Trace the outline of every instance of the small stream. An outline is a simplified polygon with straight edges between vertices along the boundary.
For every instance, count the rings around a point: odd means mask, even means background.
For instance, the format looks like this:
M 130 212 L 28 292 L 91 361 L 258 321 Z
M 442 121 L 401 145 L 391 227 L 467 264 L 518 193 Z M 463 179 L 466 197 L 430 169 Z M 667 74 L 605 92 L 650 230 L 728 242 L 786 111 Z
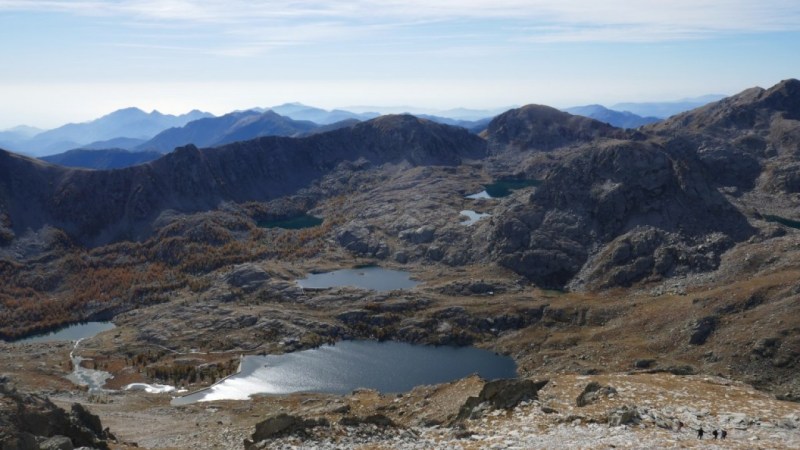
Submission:
M 103 371 L 85 368 L 80 365 L 85 359 L 77 355 L 78 348 L 84 337 L 76 341 L 72 351 L 70 353 L 70 357 L 73 367 L 73 372 L 65 377 L 77 385 L 81 386 L 85 386 L 91 391 L 103 390 L 104 383 L 112 377 L 110 373 Z
M 102 332 L 116 328 L 112 322 L 100 322 L 96 321 L 70 325 L 50 332 L 43 333 L 14 341 L 15 344 L 43 343 L 59 341 L 76 341 L 69 355 L 74 371 L 65 377 L 76 385 L 87 387 L 91 391 L 103 390 L 102 386 L 113 376 L 109 373 L 104 371 L 85 368 L 81 366 L 81 362 L 87 360 L 78 355 L 79 346 L 84 339 L 90 338 Z

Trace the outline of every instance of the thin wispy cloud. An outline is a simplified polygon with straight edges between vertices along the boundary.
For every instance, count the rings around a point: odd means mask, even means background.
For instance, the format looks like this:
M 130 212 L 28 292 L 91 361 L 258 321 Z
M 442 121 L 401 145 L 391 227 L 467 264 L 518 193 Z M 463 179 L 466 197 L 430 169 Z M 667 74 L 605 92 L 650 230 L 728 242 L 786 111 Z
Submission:
M 0 10 L 60 12 L 87 16 L 118 16 L 142 22 L 192 23 L 218 26 L 222 31 L 244 26 L 280 27 L 285 30 L 298 26 L 305 32 L 317 25 L 335 32 L 315 33 L 311 30 L 308 38 L 289 40 L 303 42 L 340 38 L 345 39 L 368 32 L 371 26 L 408 26 L 408 22 L 432 20 L 448 21 L 501 20 L 530 26 L 526 39 L 543 42 L 612 41 L 662 41 L 705 38 L 732 32 L 763 33 L 800 30 L 800 4 L 794 1 L 778 0 L 747 1 L 743 0 L 640 0 L 634 3 L 627 0 L 547 0 L 441 0 L 434 2 L 426 0 L 337 0 L 315 1 L 175 0 L 60 1 L 56 0 L 0 0 Z

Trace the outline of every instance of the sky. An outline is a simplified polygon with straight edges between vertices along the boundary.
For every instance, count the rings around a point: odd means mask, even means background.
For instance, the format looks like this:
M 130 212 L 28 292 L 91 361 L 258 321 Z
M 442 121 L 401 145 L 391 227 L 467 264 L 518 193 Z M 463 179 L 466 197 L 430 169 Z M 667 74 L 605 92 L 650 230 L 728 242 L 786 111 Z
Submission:
M 82 122 L 127 106 L 176 114 L 197 108 L 217 114 L 296 101 L 329 109 L 356 105 L 491 108 L 536 103 L 564 107 L 596 103 L 607 105 L 625 101 L 664 101 L 711 94 L 732 94 L 753 86 L 768 87 L 785 78 L 800 78 L 800 2 L 791 0 L 303 0 L 0 0 L 0 130 L 21 124 L 50 128 L 69 122 Z

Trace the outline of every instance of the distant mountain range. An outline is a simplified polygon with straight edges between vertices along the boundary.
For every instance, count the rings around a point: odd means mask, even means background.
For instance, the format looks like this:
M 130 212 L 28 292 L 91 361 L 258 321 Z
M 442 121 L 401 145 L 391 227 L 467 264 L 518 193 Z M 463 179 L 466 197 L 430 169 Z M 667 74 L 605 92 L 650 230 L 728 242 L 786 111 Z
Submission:
M 635 128 L 660 121 L 661 119 L 657 117 L 643 117 L 628 111 L 618 111 L 607 108 L 601 105 L 589 105 L 567 108 L 563 110 L 571 114 L 587 117 L 621 128 Z
M 391 107 L 355 106 L 344 109 L 327 110 L 295 102 L 264 108 L 233 112 L 219 117 L 196 110 L 179 116 L 163 114 L 157 111 L 147 113 L 137 108 L 125 108 L 86 123 L 73 123 L 45 131 L 32 127 L 20 126 L 0 132 L 0 147 L 31 156 L 53 155 L 48 160 L 62 162 L 81 167 L 96 168 L 120 167 L 116 164 L 139 163 L 140 158 L 126 155 L 117 150 L 144 151 L 166 153 L 177 147 L 192 144 L 201 147 L 209 147 L 266 136 L 304 136 L 352 126 L 356 123 L 389 113 L 411 113 L 434 122 L 465 128 L 474 133 L 484 132 L 491 119 L 507 109 L 474 109 L 458 108 L 446 110 L 437 110 L 404 106 Z M 658 121 L 662 118 L 706 104 L 723 96 L 712 95 L 674 102 L 621 103 L 608 108 L 597 104 L 564 109 L 569 113 L 592 118 L 620 128 L 635 128 Z M 67 155 L 57 156 L 60 152 L 79 150 L 113 150 L 93 156 L 87 152 L 71 152 Z
M 182 126 L 189 122 L 202 118 L 211 116 L 211 114 L 195 110 L 179 116 L 163 114 L 157 111 L 147 113 L 137 108 L 126 108 L 114 112 L 92 121 L 81 123 L 71 123 L 48 131 L 44 131 L 27 138 L 23 137 L 6 143 L 7 147 L 15 151 L 36 156 L 43 156 L 81 147 L 95 142 L 123 138 L 128 138 L 146 140 L 151 138 L 163 130 L 171 127 Z
M 14 148 L 16 143 L 22 141 L 29 139 L 38 134 L 44 131 L 44 130 L 32 127 L 21 125 L 4 131 L 0 131 L 0 148 Z
M 81 146 L 80 149 L 87 150 L 123 149 L 127 150 L 131 150 L 144 143 L 148 140 L 135 138 L 119 137 L 112 139 L 94 142 Z
M 221 145 L 266 136 L 300 136 L 308 134 L 321 126 L 316 123 L 305 120 L 295 120 L 278 114 L 270 109 L 263 113 L 257 110 L 250 110 L 230 113 L 222 116 L 205 118 L 191 122 L 182 127 L 171 128 L 160 133 L 151 139 L 135 147 L 135 150 L 167 153 L 178 147 L 190 144 L 203 148 Z M 348 126 L 353 122 L 345 121 L 339 123 L 343 126 Z M 337 128 L 336 124 L 329 124 L 325 129 Z
M 698 97 L 683 99 L 672 102 L 660 102 L 620 103 L 610 106 L 610 109 L 618 111 L 626 111 L 644 117 L 654 117 L 663 119 L 683 112 L 688 111 L 725 98 L 725 95 L 715 94 Z
M 212 147 L 269 136 L 300 137 L 323 133 L 353 126 L 362 120 L 354 117 L 323 125 L 307 120 L 296 120 L 277 114 L 273 109 L 239 111 L 216 117 L 207 117 L 192 121 L 181 127 L 174 127 L 163 131 L 147 141 L 130 138 L 119 138 L 91 143 L 78 149 L 41 158 L 46 161 L 70 167 L 78 167 L 94 169 L 104 169 L 126 167 L 156 159 L 155 155 L 168 153 L 176 148 L 191 144 L 203 148 Z M 459 120 L 435 116 L 424 116 L 424 118 L 437 123 L 462 127 L 476 134 L 485 129 L 491 118 L 474 121 Z M 326 110 L 295 104 L 282 105 L 279 109 L 299 116 L 313 116 L 326 121 L 334 117 L 345 117 L 344 112 L 322 117 Z M 137 152 L 148 152 L 148 157 L 136 156 Z M 122 150 L 131 150 L 132 154 Z
M 411 107 L 390 107 L 386 108 L 365 106 L 357 107 L 360 112 L 356 112 L 343 109 L 335 109 L 330 111 L 298 103 L 288 103 L 265 109 L 256 108 L 257 112 L 270 110 L 295 120 L 306 120 L 322 125 L 328 125 L 347 120 L 354 120 L 362 121 L 372 119 L 384 114 L 409 114 L 439 123 L 466 128 L 476 133 L 482 131 L 494 116 L 506 110 L 469 110 L 461 108 L 442 111 L 428 110 Z
M 296 120 L 310 121 L 320 125 L 328 125 L 350 119 L 355 119 L 362 121 L 372 119 L 381 115 L 381 113 L 372 111 L 357 113 L 340 109 L 327 110 L 295 102 L 276 106 L 264 109 L 260 108 L 255 108 L 255 110 L 263 112 L 270 110 L 280 115 Z
M 443 124 L 465 128 L 472 132 L 477 134 L 486 129 L 488 125 L 494 117 L 494 116 L 484 118 L 476 120 L 471 120 L 453 119 L 448 117 L 444 117 L 424 114 L 419 114 L 415 116 Z
M 411 114 L 419 117 L 424 116 L 441 117 L 451 119 L 471 122 L 494 117 L 510 109 L 517 107 L 519 105 L 512 105 L 512 106 L 488 109 L 479 109 L 457 108 L 443 110 L 410 106 L 351 106 L 343 108 L 354 113 L 364 113 L 368 114 L 378 110 L 381 114 Z

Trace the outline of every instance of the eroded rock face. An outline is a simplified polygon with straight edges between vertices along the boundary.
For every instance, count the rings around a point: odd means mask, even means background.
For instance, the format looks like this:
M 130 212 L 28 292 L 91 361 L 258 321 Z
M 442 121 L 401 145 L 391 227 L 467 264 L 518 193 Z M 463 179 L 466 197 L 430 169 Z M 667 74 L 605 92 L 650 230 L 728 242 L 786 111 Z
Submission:
M 64 436 L 55 436 L 46 440 L 39 445 L 40 450 L 73 450 L 74 448 L 71 441 L 68 437 Z
M 511 409 L 518 405 L 522 401 L 534 400 L 538 398 L 538 393 L 548 382 L 548 380 L 541 381 L 509 379 L 503 379 L 486 382 L 480 393 L 477 397 L 470 397 L 461 408 L 456 420 L 461 420 L 470 418 L 487 408 L 496 409 Z
M 256 424 L 256 428 L 249 441 L 245 441 L 245 448 L 257 448 L 252 445 L 269 439 L 292 434 L 304 435 L 308 429 L 320 426 L 328 426 L 328 422 L 323 419 L 318 420 L 312 419 L 306 419 L 299 417 L 283 413 L 265 420 Z
M 691 273 L 709 271 L 719 266 L 721 254 L 733 245 L 733 240 L 725 233 L 713 233 L 690 239 L 678 233 L 669 233 L 650 226 L 637 228 L 618 237 L 609 243 L 594 257 L 590 258 L 573 281 L 572 286 L 580 287 L 584 286 L 595 289 L 617 286 L 630 286 L 634 283 L 644 280 L 653 280 Z
M 499 263 L 525 276 L 538 285 L 559 288 L 571 283 L 572 288 L 628 285 L 652 275 L 663 275 L 675 270 L 708 270 L 717 266 L 719 254 L 733 243 L 754 234 L 747 221 L 703 176 L 703 168 L 694 156 L 687 152 L 677 154 L 654 143 L 613 142 L 583 148 L 564 157 L 563 161 L 525 202 L 513 205 L 497 217 L 492 244 L 492 253 Z
M 252 291 L 257 289 L 264 285 L 270 278 L 269 274 L 261 268 L 254 264 L 249 263 L 236 266 L 230 273 L 225 276 L 225 280 L 229 285 L 243 289 L 246 291 Z
M 0 449 L 40 449 L 38 441 L 45 441 L 50 437 L 50 448 L 65 448 L 69 441 L 69 448 L 86 447 L 108 450 L 107 440 L 115 438 L 108 430 L 103 429 L 99 418 L 79 404 L 73 404 L 70 414 L 58 407 L 48 399 L 36 395 L 17 392 L 4 381 L 0 381 Z
M 383 242 L 374 235 L 372 227 L 356 220 L 345 225 L 336 235 L 337 242 L 345 249 L 352 253 L 359 255 L 375 257 L 383 259 L 389 256 L 391 250 L 385 242 Z
M 637 423 L 641 420 L 641 416 L 638 410 L 634 407 L 623 406 L 608 413 L 607 421 L 609 426 L 618 426 Z
M 716 316 L 708 316 L 697 321 L 694 325 L 690 339 L 690 344 L 695 345 L 704 345 L 708 339 L 716 329 L 719 323 L 719 318 Z
M 611 395 L 616 394 L 616 389 L 610 386 L 603 386 L 599 383 L 593 381 L 588 384 L 580 395 L 576 398 L 576 406 L 581 407 L 586 406 L 595 402 L 602 398 L 608 397 Z
M 345 426 L 358 426 L 364 424 L 370 424 L 385 428 L 386 427 L 394 427 L 395 425 L 391 419 L 382 414 L 374 414 L 364 417 L 345 416 L 338 423 Z
M 399 235 L 400 238 L 408 241 L 415 244 L 430 243 L 434 238 L 435 232 L 435 228 L 429 225 L 425 225 L 414 229 L 410 229 L 402 231 Z

